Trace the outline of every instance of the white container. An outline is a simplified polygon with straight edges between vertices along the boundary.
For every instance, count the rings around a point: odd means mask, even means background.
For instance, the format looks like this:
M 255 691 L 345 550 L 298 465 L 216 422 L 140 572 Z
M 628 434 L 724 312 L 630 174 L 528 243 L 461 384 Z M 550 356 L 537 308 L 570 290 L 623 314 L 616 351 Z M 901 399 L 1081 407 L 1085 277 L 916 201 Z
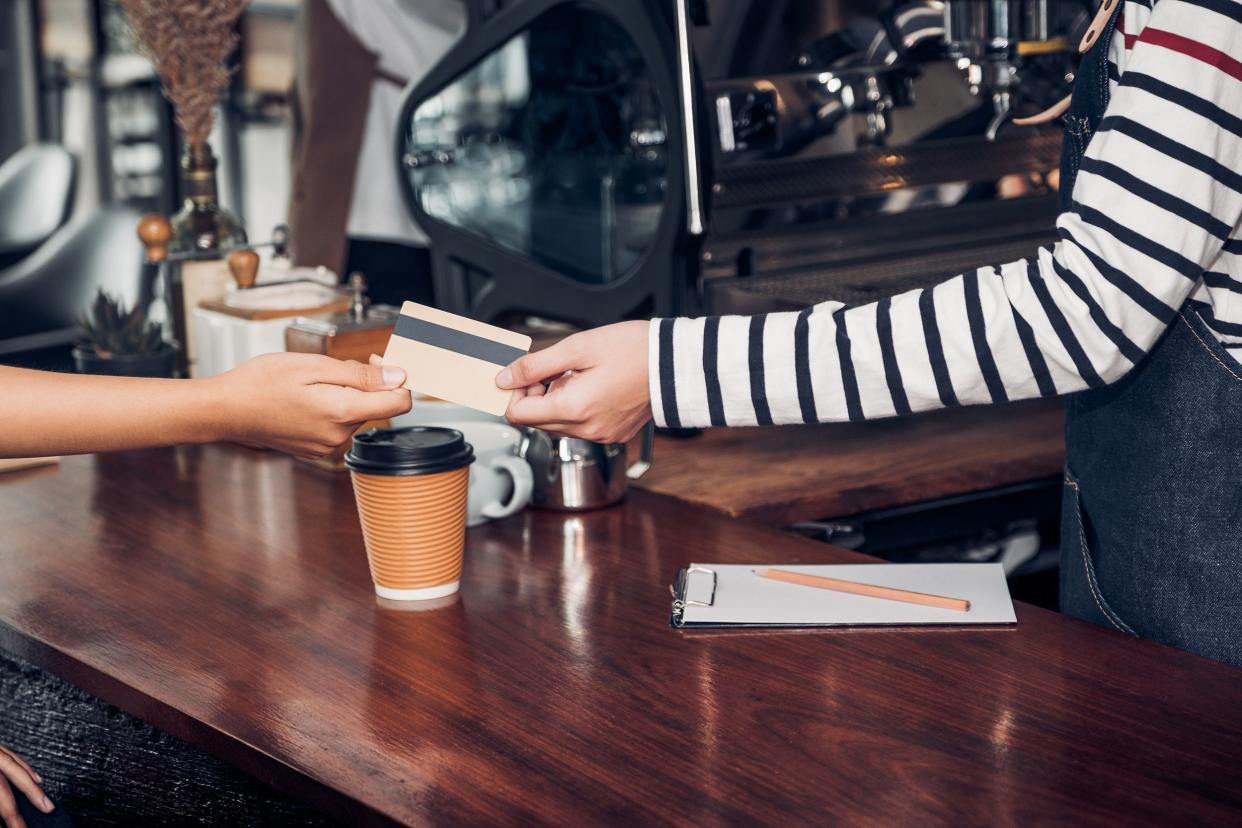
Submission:
M 224 296 L 224 303 L 240 313 L 255 312 L 277 312 L 283 314 L 277 318 L 257 319 L 198 307 L 193 312 L 193 334 L 196 359 L 191 371 L 193 377 L 208 377 L 223 373 L 258 355 L 285 351 L 285 330 L 297 317 L 305 315 L 305 311 L 321 307 L 339 299 L 342 294 L 338 289 L 311 282 L 296 282 L 232 291 Z

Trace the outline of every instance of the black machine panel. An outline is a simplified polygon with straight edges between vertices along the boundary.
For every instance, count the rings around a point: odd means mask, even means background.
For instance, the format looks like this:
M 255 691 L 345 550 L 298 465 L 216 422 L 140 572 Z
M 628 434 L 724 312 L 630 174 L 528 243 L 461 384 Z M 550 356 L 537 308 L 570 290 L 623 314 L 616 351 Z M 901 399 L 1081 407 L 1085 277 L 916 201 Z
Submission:
M 531 0 L 507 7 L 471 29 L 445 61 L 407 97 L 398 159 L 414 213 L 433 240 L 437 300 L 446 307 L 488 320 L 507 312 L 525 311 L 583 324 L 598 324 L 624 316 L 671 312 L 682 304 L 678 283 L 669 278 L 671 264 L 680 260 L 683 164 L 666 3 L 565 2 Z

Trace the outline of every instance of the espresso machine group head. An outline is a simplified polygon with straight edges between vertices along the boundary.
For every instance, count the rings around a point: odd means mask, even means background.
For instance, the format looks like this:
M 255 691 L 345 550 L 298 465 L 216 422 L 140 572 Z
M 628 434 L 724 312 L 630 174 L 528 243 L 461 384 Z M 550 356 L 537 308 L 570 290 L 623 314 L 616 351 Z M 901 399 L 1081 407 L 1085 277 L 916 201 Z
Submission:
M 962 69 L 973 92 L 990 95 L 995 114 L 987 129 L 987 137 L 993 137 L 1011 112 L 1013 89 L 1021 84 L 1024 64 L 1041 55 L 1069 54 L 1071 41 L 1061 23 L 1065 9 L 1054 0 L 943 0 L 944 42 L 947 55 Z M 1086 9 L 1070 7 L 1079 14 L 1080 24 Z

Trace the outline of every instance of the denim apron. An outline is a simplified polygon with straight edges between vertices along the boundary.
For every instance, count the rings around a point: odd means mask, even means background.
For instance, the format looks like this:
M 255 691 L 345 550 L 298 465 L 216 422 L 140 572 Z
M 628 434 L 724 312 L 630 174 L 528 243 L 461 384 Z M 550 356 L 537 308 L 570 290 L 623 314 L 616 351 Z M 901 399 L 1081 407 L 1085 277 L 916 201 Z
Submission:
M 1226 351 L 1188 302 L 1145 359 L 1119 382 L 1066 397 L 1066 466 L 1063 497 L 1060 590 L 1061 609 L 1069 615 L 1242 667 L 1242 368 Z M 1115 9 L 1107 25 L 1082 59 L 1069 109 L 1061 162 L 1062 210 L 1070 210 L 1070 194 L 1085 149 L 1109 101 L 1107 55 L 1119 13 Z

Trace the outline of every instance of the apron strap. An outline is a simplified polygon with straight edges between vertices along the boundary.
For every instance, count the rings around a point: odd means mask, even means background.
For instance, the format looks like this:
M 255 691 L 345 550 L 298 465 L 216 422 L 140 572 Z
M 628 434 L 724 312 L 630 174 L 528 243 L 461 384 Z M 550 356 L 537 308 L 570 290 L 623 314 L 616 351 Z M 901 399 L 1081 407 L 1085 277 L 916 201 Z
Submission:
M 1031 116 L 1013 119 L 1014 124 L 1020 126 L 1036 125 L 1049 122 L 1063 115 L 1068 109 L 1072 98 L 1072 94 L 1066 96 L 1055 104 L 1041 112 Z
M 1096 14 L 1080 42 L 1078 48 L 1080 54 L 1089 50 L 1095 43 L 1107 24 L 1117 0 L 1103 0 Z M 1072 94 L 1066 96 L 1061 100 L 1047 109 L 1035 115 L 1022 118 L 1014 118 L 1013 123 L 1020 126 L 1036 125 L 1046 123 L 1058 118 L 1066 112 L 1071 102 Z
M 1086 32 L 1080 42 L 1078 49 L 1080 53 L 1084 53 L 1091 48 L 1105 28 L 1112 13 L 1114 6 L 1118 0 L 1104 0 L 1101 5 Z

